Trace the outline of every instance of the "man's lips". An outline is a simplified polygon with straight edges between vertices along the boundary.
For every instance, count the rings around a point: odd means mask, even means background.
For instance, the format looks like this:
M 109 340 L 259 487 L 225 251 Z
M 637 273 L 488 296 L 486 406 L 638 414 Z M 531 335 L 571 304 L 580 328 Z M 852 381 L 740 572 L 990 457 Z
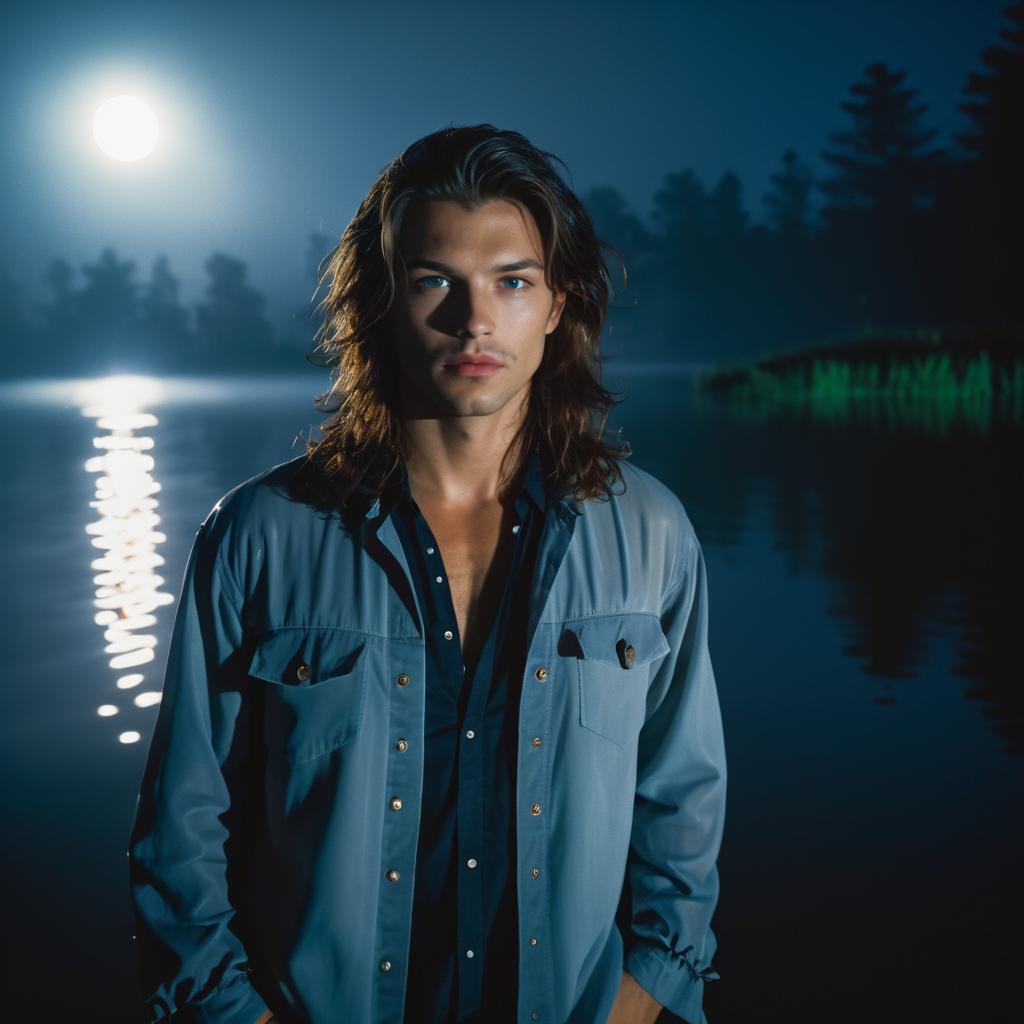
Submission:
M 503 364 L 490 357 L 457 357 L 444 363 L 445 367 L 448 371 L 461 376 L 479 377 L 488 375 L 502 368 Z
M 484 364 L 501 365 L 500 361 L 492 357 L 484 355 L 477 356 L 471 355 L 459 355 L 445 360 L 446 365 L 454 365 L 467 363 Z
M 487 376 L 502 368 L 502 364 L 490 361 L 473 362 L 469 361 L 450 363 L 445 364 L 446 370 L 460 376 L 474 377 Z

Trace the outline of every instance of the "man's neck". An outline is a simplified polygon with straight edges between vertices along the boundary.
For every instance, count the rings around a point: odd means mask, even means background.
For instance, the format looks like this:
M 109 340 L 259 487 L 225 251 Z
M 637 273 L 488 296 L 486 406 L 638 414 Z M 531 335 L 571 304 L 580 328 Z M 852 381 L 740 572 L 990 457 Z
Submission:
M 472 508 L 495 504 L 503 498 L 500 473 L 511 439 L 508 431 L 478 429 L 487 426 L 482 417 L 480 423 L 472 423 L 473 431 L 467 431 L 457 421 L 431 420 L 407 421 L 406 425 L 412 445 L 412 454 L 406 465 L 411 491 L 420 499 L 455 508 Z M 517 484 L 525 468 L 525 464 L 516 467 L 511 484 Z

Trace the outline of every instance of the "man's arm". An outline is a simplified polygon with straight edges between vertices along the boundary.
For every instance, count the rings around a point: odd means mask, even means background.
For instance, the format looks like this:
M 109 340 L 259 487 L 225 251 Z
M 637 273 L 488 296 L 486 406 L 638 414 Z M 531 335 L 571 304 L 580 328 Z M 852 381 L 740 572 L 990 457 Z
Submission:
M 724 743 L 717 691 L 708 648 L 708 597 L 704 558 L 700 545 L 687 519 L 682 554 L 667 595 L 660 622 L 671 647 L 650 682 L 647 719 L 639 737 L 637 784 L 627 873 L 631 899 L 631 924 L 625 939 L 624 968 L 654 1000 L 692 1024 L 705 1024 L 702 1003 L 704 982 L 719 977 L 709 966 L 717 944 L 710 925 L 719 890 L 716 862 L 723 830 L 726 780 Z
M 663 1007 L 627 972 L 623 971 L 615 1001 L 605 1024 L 655 1024 Z
M 216 552 L 213 538 L 219 504 L 198 530 L 190 554 L 172 632 L 161 703 L 143 779 L 129 850 L 131 890 L 136 922 L 142 980 L 152 1020 L 162 1020 L 187 1004 L 197 1021 L 224 1024 L 253 1024 L 268 1008 L 249 981 L 246 952 L 232 928 L 235 909 L 228 898 L 226 841 L 239 827 L 239 795 L 230 788 L 238 765 L 246 759 L 247 707 L 239 680 L 245 676 L 226 663 L 242 644 L 241 593 Z

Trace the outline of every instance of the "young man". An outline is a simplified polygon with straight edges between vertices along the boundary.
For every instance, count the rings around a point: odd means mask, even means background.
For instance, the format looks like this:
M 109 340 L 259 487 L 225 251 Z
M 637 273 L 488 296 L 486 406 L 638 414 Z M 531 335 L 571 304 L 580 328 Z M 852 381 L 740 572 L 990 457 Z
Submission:
M 603 440 L 612 397 L 597 381 L 599 336 L 608 300 L 606 268 L 587 213 L 544 153 L 517 133 L 480 126 L 443 130 L 419 140 L 382 172 L 332 255 L 320 345 L 336 368 L 334 416 L 304 455 L 242 483 L 218 502 L 200 527 L 190 556 L 172 637 L 164 689 L 129 851 L 143 977 L 153 1020 L 180 1010 L 198 1021 L 411 1024 L 650 1024 L 664 1007 L 697 1024 L 716 940 L 708 925 L 718 896 L 716 861 L 724 821 L 725 763 L 719 708 L 708 648 L 707 584 L 701 547 L 678 497 Z

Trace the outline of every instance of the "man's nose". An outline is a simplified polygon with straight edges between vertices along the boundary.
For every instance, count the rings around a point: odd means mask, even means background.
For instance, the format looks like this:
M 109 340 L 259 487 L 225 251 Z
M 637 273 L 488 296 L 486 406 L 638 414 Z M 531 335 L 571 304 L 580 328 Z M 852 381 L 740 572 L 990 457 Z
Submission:
M 492 334 L 494 330 L 494 297 L 489 294 L 485 288 L 466 287 L 457 290 L 451 297 L 452 313 L 457 335 L 461 336 L 466 335 L 473 337 Z

